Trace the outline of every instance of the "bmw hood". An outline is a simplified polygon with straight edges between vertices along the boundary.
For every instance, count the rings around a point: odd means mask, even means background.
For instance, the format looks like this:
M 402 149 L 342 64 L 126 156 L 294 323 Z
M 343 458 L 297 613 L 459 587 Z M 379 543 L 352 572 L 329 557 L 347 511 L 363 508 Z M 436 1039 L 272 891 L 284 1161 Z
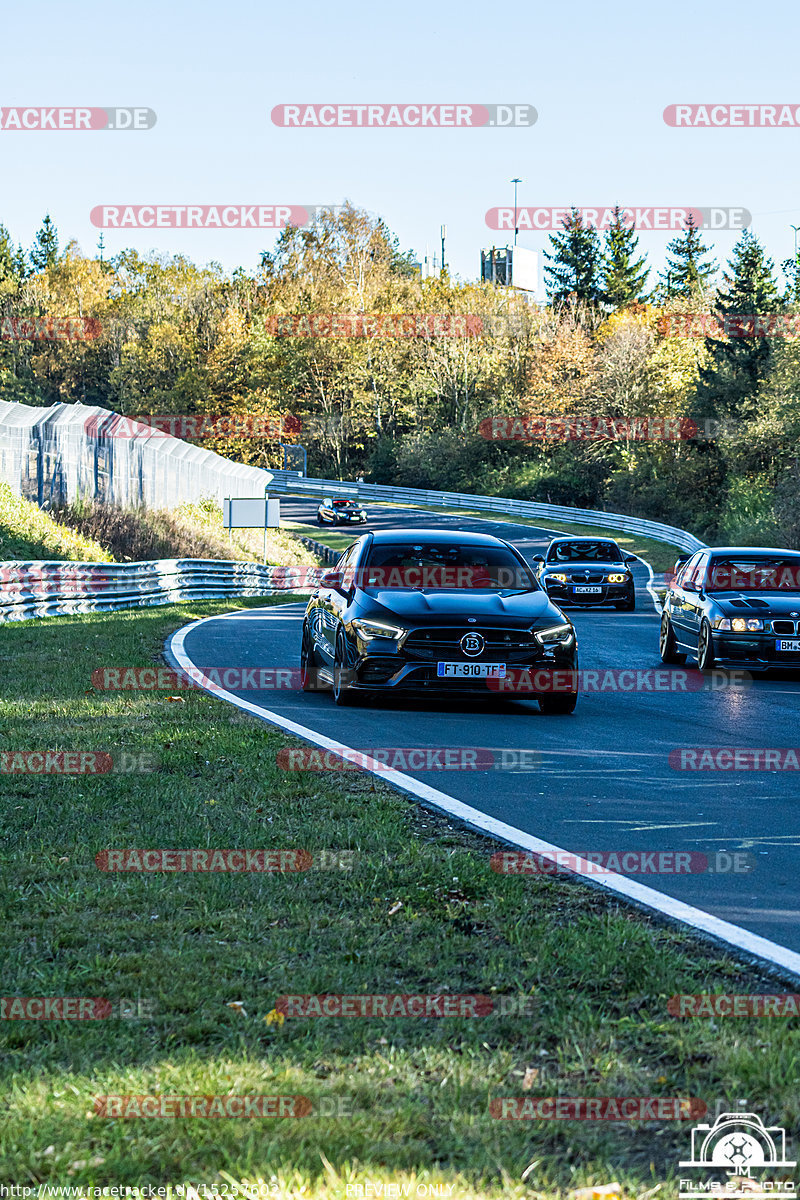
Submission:
M 728 617 L 740 617 L 789 616 L 794 613 L 800 614 L 800 593 L 782 594 L 765 591 L 756 594 L 742 593 L 706 593 L 711 601 Z

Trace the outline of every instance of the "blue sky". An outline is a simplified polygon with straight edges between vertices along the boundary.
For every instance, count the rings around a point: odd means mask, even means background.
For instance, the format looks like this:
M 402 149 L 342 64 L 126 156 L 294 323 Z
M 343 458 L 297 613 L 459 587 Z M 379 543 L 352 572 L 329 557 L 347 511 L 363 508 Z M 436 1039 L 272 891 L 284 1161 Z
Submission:
M 88 215 L 97 203 L 269 204 L 340 203 L 347 198 L 384 218 L 406 249 L 438 251 L 439 226 L 448 226 L 447 256 L 452 269 L 465 278 L 477 278 L 480 247 L 504 240 L 484 224 L 488 208 L 513 202 L 512 177 L 519 176 L 519 205 L 736 205 L 751 210 L 754 230 L 778 263 L 793 253 L 792 223 L 800 225 L 800 129 L 672 129 L 661 118 L 666 105 L 679 102 L 800 104 L 797 64 L 798 10 L 790 3 L 705 5 L 557 4 L 367 3 L 196 3 L 34 3 L 4 9 L 0 105 L 143 105 L 157 110 L 158 123 L 150 132 L 0 132 L 3 190 L 0 218 L 15 239 L 28 246 L 47 210 L 63 235 L 92 252 L 99 236 Z M 540 114 L 534 127 L 510 129 L 284 129 L 272 125 L 269 112 L 276 103 L 321 102 L 530 103 Z M 266 230 L 136 230 L 105 233 L 108 255 L 127 245 L 251 268 L 276 236 Z M 660 268 L 667 235 L 643 232 L 639 245 Z M 719 261 L 727 260 L 736 235 L 718 232 L 713 239 Z M 535 250 L 548 246 L 547 234 L 523 234 L 519 243 Z

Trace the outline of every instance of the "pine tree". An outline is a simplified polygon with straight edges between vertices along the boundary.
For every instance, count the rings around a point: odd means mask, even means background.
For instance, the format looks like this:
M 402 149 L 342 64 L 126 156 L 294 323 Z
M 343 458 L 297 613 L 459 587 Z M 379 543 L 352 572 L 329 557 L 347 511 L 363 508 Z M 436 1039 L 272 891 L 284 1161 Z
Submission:
M 543 256 L 552 266 L 547 265 L 544 269 L 546 290 L 551 303 L 562 303 L 573 295 L 579 300 L 595 305 L 602 299 L 600 239 L 595 228 L 584 225 L 579 209 L 572 208 L 569 216 L 563 221 L 563 231 L 550 235 L 550 242 L 554 252 L 550 254 L 545 251 Z
M 602 288 L 604 301 L 616 310 L 641 300 L 649 273 L 645 258 L 635 259 L 639 240 L 633 229 L 622 222 L 622 211 L 618 205 L 614 207 L 614 223 L 606 230 L 602 258 Z
M 39 271 L 53 267 L 58 262 L 58 254 L 59 242 L 57 230 L 48 213 L 44 219 L 41 227 L 37 233 L 34 244 L 30 252 L 30 259 L 34 268 Z
M 798 251 L 795 257 L 783 261 L 781 265 L 781 269 L 787 281 L 787 287 L 784 297 L 786 304 L 796 304 L 800 303 L 800 251 Z
M 717 269 L 717 262 L 713 259 L 709 262 L 702 262 L 710 253 L 703 243 L 695 223 L 693 213 L 687 218 L 685 231 L 667 245 L 667 254 L 673 256 L 667 258 L 666 271 L 660 276 L 667 296 L 690 298 L 704 289 L 711 277 Z
M 26 272 L 24 253 L 19 246 L 15 249 L 12 245 L 6 226 L 0 225 L 0 282 L 11 279 L 17 281 L 23 280 Z
M 754 325 L 749 336 L 708 337 L 705 342 L 712 359 L 710 367 L 701 369 L 698 397 L 710 415 L 720 417 L 744 415 L 762 380 L 769 372 L 772 358 L 770 339 L 764 336 L 753 336 Z M 774 265 L 755 236 L 746 228 L 735 246 L 714 304 L 713 315 L 720 320 L 734 316 L 754 316 L 774 313 L 783 307 L 774 273 Z M 747 326 L 742 323 L 740 328 L 747 333 Z
M 0 282 L 15 275 L 14 264 L 14 252 L 10 240 L 8 231 L 5 226 L 0 225 Z

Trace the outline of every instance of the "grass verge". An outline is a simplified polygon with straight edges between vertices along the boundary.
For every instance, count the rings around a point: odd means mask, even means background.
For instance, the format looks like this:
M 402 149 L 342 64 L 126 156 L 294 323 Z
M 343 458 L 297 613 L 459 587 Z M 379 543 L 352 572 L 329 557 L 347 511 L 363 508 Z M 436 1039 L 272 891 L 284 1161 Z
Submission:
M 112 562 L 111 555 L 97 540 L 78 531 L 67 528 L 55 521 L 52 515 L 13 492 L 9 484 L 0 482 L 0 561 L 57 560 Z
M 557 878 L 500 876 L 489 868 L 491 844 L 357 773 L 281 772 L 275 754 L 292 740 L 204 693 L 97 692 L 90 681 L 96 666 L 153 665 L 169 632 L 198 616 L 231 610 L 232 603 L 205 602 L 146 611 L 43 620 L 0 627 L 0 750 L 126 750 L 158 761 L 157 771 L 73 777 L 1 775 L 3 996 L 97 996 L 138 1015 L 93 1021 L 0 1020 L 0 1156 L 3 1182 L 81 1186 L 254 1185 L 253 1196 L 356 1197 L 391 1195 L 473 1197 L 560 1196 L 579 1186 L 618 1183 L 624 1196 L 676 1196 L 678 1163 L 689 1147 L 688 1124 L 493 1120 L 488 1102 L 501 1096 L 653 1096 L 702 1098 L 711 1108 L 746 1108 L 796 1134 L 800 1107 L 800 1030 L 786 1018 L 672 1018 L 666 1009 L 672 994 L 785 990 L 689 935 L 662 926 L 595 889 Z M 355 852 L 337 868 L 289 874 L 144 874 L 101 872 L 94 859 L 102 849 L 129 848 L 297 848 Z M 286 1018 L 275 1014 L 278 996 L 305 993 L 501 994 L 525 998 L 529 1013 L 478 1018 Z M 299 1120 L 109 1119 L 94 1113 L 99 1095 L 211 1095 L 304 1094 L 315 1112 Z
M 538 521 L 534 519 L 479 510 L 451 509 L 439 506 L 426 506 L 393 504 L 389 505 L 369 504 L 370 509 L 387 507 L 398 508 L 419 508 L 423 511 L 531 526 L 579 536 L 586 535 L 612 538 L 627 552 L 635 554 L 649 561 L 655 573 L 671 570 L 680 551 L 674 546 L 657 540 L 624 533 L 614 530 L 547 520 Z M 343 550 L 357 536 L 351 529 L 346 532 L 319 529 L 314 525 L 308 525 L 295 522 L 284 522 L 286 528 L 325 543 L 335 549 Z
M 84 501 L 64 507 L 55 514 L 62 525 L 96 541 L 120 562 L 176 558 L 188 558 L 262 562 L 264 557 L 264 531 L 242 529 L 224 531 L 221 508 L 212 500 L 184 503 L 173 510 L 125 509 Z M 317 565 L 316 556 L 284 530 L 272 529 L 267 531 L 266 562 L 277 565 Z
M 281 527 L 294 534 L 311 538 L 337 551 L 342 551 L 366 530 L 364 526 L 348 527 L 347 532 L 325 527 L 320 527 L 315 524 L 290 521 L 282 521 Z

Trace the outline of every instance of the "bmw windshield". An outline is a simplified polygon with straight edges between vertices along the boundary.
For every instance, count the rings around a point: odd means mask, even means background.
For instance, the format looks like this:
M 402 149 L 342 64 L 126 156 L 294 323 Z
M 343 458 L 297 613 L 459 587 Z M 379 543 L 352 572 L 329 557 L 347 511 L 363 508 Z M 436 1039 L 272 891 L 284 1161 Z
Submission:
M 800 556 L 783 558 L 773 557 L 742 557 L 715 560 L 711 566 L 707 588 L 708 592 L 733 591 L 761 591 L 800 592 Z
M 620 562 L 623 554 L 615 543 L 605 541 L 583 540 L 579 541 L 560 542 L 551 547 L 547 559 L 547 563 L 558 563 L 575 561 Z

